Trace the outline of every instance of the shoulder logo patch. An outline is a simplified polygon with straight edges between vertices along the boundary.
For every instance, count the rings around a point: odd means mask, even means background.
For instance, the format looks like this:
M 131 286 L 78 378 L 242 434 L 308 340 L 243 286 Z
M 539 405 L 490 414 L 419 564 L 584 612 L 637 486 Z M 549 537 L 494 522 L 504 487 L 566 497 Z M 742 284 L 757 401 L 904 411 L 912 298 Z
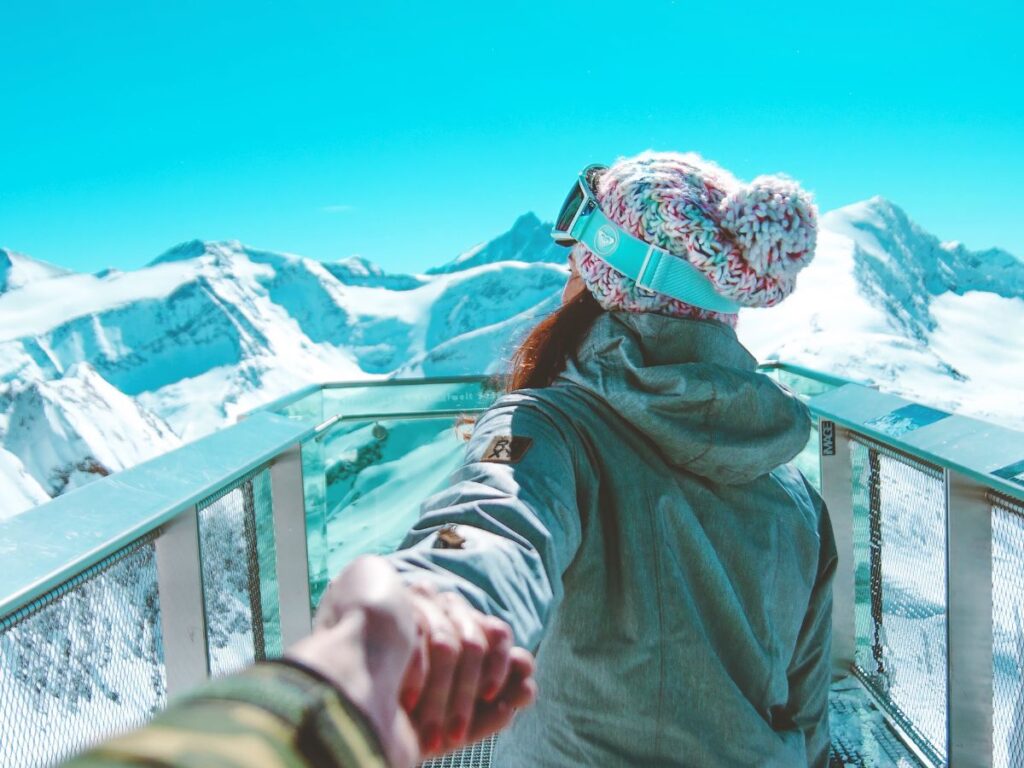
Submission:
M 513 464 L 520 461 L 532 444 L 532 438 L 507 435 L 494 436 L 488 445 L 481 460 L 487 462 Z

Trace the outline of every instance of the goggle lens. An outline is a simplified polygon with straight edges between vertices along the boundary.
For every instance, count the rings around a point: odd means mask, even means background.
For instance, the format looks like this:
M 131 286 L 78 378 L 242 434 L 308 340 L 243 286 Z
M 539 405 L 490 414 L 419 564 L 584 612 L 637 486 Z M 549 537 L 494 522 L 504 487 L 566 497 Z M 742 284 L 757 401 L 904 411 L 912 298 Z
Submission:
M 554 228 L 556 232 L 564 234 L 568 236 L 570 227 L 575 216 L 585 198 L 585 194 L 581 184 L 578 180 L 573 186 L 566 198 L 561 209 Z
M 587 211 L 580 211 L 585 206 L 596 206 L 596 197 L 593 191 L 598 177 L 608 167 L 601 165 L 591 165 L 583 170 L 564 201 L 552 231 L 552 235 L 556 243 L 566 246 L 574 245 L 576 241 L 572 236 L 571 231 L 576 219 L 580 215 L 586 215 Z

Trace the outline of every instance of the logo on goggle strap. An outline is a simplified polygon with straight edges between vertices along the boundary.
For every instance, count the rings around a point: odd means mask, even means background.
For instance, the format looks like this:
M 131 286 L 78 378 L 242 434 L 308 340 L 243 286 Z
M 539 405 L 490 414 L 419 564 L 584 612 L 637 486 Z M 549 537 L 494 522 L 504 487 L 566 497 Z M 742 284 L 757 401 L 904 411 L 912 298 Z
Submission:
M 596 252 L 602 256 L 611 254 L 617 249 L 619 242 L 619 234 L 614 228 L 606 224 L 600 227 L 595 234 L 594 244 Z

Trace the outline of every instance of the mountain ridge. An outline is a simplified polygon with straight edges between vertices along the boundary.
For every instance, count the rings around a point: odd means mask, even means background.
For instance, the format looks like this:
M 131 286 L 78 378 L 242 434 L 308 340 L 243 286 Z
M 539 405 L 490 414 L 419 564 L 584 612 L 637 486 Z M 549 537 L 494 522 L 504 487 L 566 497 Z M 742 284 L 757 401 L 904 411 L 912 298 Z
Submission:
M 327 262 L 254 248 L 237 241 L 186 241 L 173 246 L 139 270 L 84 275 L 53 267 L 32 270 L 30 257 L 18 256 L 30 279 L 0 294 L 0 491 L 21 506 L 94 477 L 99 467 L 111 472 L 164 445 L 160 423 L 179 441 L 194 439 L 257 406 L 308 383 L 332 380 L 495 372 L 506 365 L 519 334 L 555 307 L 566 276 L 566 249 L 553 245 L 548 225 L 529 212 L 500 235 L 421 275 L 389 274 L 362 256 Z M 817 258 L 800 277 L 795 295 L 772 310 L 743 310 L 739 327 L 740 339 L 761 359 L 779 358 L 869 381 L 934 405 L 1001 420 L 1024 411 L 1012 371 L 1024 371 L 1024 353 L 996 345 L 981 318 L 998 314 L 1000 333 L 1024 335 L 1024 265 L 1002 249 L 974 252 L 957 243 L 943 243 L 917 225 L 898 205 L 877 197 L 822 214 Z M 105 413 L 113 430 L 124 421 L 134 447 L 116 460 L 102 456 L 102 432 L 89 438 L 59 425 L 102 421 Z M 46 461 L 29 448 L 32 441 L 49 444 Z M 55 425 L 48 436 L 23 429 L 27 419 L 37 431 L 47 422 Z
M 0 248 L 0 295 L 12 290 L 20 288 L 32 282 L 38 281 L 65 274 L 71 274 L 70 270 L 29 257 L 23 254 L 7 248 Z

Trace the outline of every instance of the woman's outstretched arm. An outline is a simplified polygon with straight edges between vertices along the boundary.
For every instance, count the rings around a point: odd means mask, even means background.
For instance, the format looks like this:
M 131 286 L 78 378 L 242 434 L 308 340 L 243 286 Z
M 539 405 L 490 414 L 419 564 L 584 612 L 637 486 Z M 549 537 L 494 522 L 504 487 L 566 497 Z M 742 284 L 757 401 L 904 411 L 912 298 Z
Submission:
M 479 610 L 504 620 L 512 627 L 517 644 L 532 650 L 538 645 L 548 618 L 562 596 L 562 577 L 580 546 L 582 527 L 578 496 L 596 483 L 596 476 L 586 459 L 580 439 L 570 424 L 560 423 L 550 416 L 550 409 L 528 394 L 511 394 L 500 399 L 476 424 L 462 467 L 452 476 L 449 487 L 424 502 L 420 519 L 399 550 L 389 558 L 409 581 L 429 582 L 440 591 L 457 591 Z

